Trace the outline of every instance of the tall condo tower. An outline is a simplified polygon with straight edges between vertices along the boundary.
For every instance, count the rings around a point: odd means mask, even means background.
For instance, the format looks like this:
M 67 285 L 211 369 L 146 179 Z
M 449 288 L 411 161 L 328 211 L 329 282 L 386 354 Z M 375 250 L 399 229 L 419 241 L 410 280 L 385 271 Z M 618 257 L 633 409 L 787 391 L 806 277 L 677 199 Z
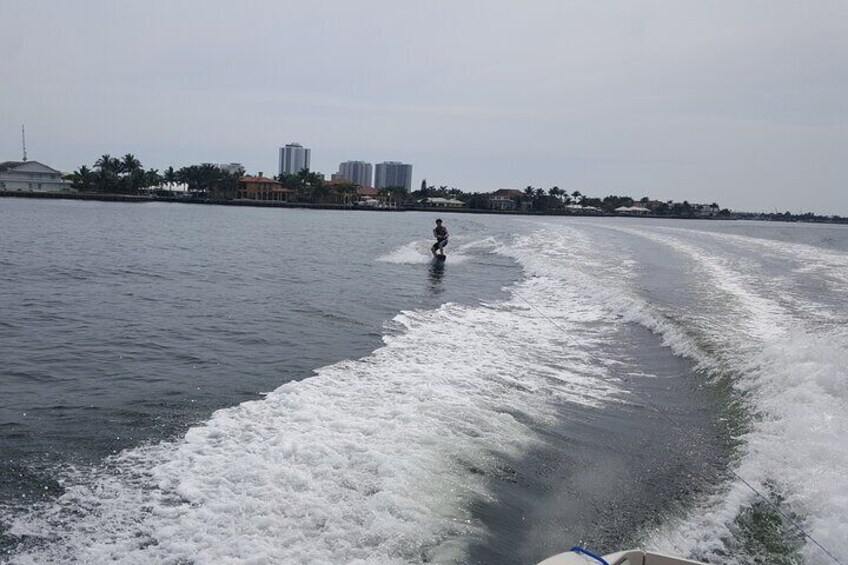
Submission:
M 300 143 L 291 143 L 279 149 L 279 174 L 287 173 L 288 174 L 296 174 L 305 168 L 310 168 L 310 161 L 311 149 L 303 147 Z
M 411 191 L 412 175 L 412 165 L 394 161 L 388 161 L 376 165 L 375 182 L 375 188 L 383 188 L 391 186 L 403 186 L 407 191 Z
M 340 164 L 338 174 L 347 180 L 362 187 L 372 187 L 372 164 L 362 161 L 347 161 Z

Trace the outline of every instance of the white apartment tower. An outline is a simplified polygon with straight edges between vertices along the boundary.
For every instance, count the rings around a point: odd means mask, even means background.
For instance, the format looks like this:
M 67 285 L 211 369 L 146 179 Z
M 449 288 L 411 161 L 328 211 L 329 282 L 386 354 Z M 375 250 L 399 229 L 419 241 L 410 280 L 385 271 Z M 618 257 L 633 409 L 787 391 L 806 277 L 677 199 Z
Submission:
M 340 164 L 338 174 L 347 180 L 362 187 L 372 187 L 372 164 L 362 161 L 347 161 Z
M 375 188 L 383 188 L 391 186 L 401 186 L 405 188 L 408 193 L 411 189 L 412 179 L 412 165 L 394 161 L 388 161 L 376 165 L 375 180 Z
M 310 158 L 311 150 L 298 143 L 291 143 L 279 149 L 279 174 L 287 173 L 288 174 L 298 174 L 303 168 L 310 169 Z

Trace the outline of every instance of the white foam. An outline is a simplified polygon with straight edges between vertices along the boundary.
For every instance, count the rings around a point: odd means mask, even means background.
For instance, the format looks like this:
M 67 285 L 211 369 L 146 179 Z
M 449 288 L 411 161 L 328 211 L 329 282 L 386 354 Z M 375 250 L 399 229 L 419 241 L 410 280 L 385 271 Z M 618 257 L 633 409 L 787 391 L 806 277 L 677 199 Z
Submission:
M 377 257 L 377 261 L 396 264 L 429 264 L 433 259 L 431 251 L 432 240 L 418 240 L 403 245 L 390 252 Z M 452 239 L 445 251 L 451 264 L 462 264 L 469 260 L 474 253 L 491 248 L 494 244 L 494 240 L 490 238 L 467 242 L 456 241 Z
M 815 277 L 829 293 L 829 297 L 838 301 L 848 307 L 845 296 L 848 295 L 848 255 L 835 252 L 810 245 L 731 234 L 704 232 L 713 239 L 761 254 L 770 255 L 783 263 L 796 274 L 796 280 L 802 280 Z M 798 296 L 795 288 L 796 282 L 787 276 L 774 278 L 771 283 L 774 287 L 774 293 L 805 317 L 833 324 L 848 324 L 848 308 L 834 309 L 833 304 L 823 304 L 809 296 L 809 292 L 802 293 L 802 297 Z
M 728 258 L 716 255 L 683 240 L 683 236 L 670 236 L 645 228 L 616 228 L 621 231 L 653 240 L 685 255 L 696 263 L 705 277 L 701 284 L 710 289 L 715 301 L 732 300 L 736 315 L 707 321 L 690 318 L 717 348 L 711 361 L 715 370 L 730 371 L 738 375 L 735 387 L 743 392 L 750 409 L 757 416 L 744 438 L 744 450 L 735 472 L 762 493 L 767 491 L 766 483 L 776 486 L 789 508 L 805 518 L 808 533 L 837 555 L 848 554 L 848 451 L 843 438 L 848 434 L 848 344 L 844 332 L 811 330 L 757 288 L 768 288 L 768 283 L 758 281 L 752 273 L 736 271 Z M 740 508 L 754 501 L 757 496 L 742 482 L 734 482 L 723 492 L 708 501 L 688 519 L 669 525 L 653 538 L 653 543 L 661 550 L 701 554 L 715 551 L 722 538 L 730 535 L 730 527 Z M 830 559 L 812 544 L 807 544 L 803 551 L 808 563 L 826 563 Z
M 366 563 L 464 562 L 463 549 L 481 530 L 470 518 L 470 502 L 488 498 L 486 482 L 504 456 L 520 456 L 538 441 L 524 422 L 553 423 L 554 408 L 566 401 L 597 405 L 617 392 L 615 381 L 567 340 L 574 339 L 584 347 L 605 340 L 602 322 L 587 331 L 580 322 L 599 319 L 596 307 L 582 301 L 572 288 L 559 288 L 544 279 L 531 279 L 515 289 L 543 307 L 570 336 L 552 330 L 549 321 L 519 300 L 472 307 L 449 304 L 434 311 L 403 312 L 393 322 L 403 330 L 385 336 L 385 345 L 367 357 L 322 368 L 311 378 L 282 386 L 262 400 L 219 411 L 204 425 L 191 429 L 183 441 L 133 450 L 110 461 L 110 468 L 70 489 L 53 507 L 15 520 L 11 534 L 40 536 L 54 541 L 13 559 L 15 563 L 85 562 L 102 564 L 115 558 L 128 563 L 192 561 L 198 563 Z
M 430 242 L 426 240 L 420 240 L 407 243 L 388 253 L 378 257 L 377 261 L 396 264 L 421 264 L 430 262 L 432 259 L 432 255 L 430 251 Z

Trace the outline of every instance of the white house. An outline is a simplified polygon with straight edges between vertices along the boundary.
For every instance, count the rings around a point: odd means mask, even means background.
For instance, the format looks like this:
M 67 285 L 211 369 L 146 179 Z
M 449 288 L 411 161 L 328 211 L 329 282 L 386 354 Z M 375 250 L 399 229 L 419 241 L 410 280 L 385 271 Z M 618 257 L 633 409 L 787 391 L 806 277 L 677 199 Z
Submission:
M 650 210 L 647 208 L 639 206 L 632 206 L 628 207 L 624 205 L 613 210 L 617 213 L 622 214 L 645 214 L 650 213 Z
M 524 192 L 516 189 L 500 189 L 489 195 L 489 205 L 492 209 L 501 210 L 512 210 L 516 209 L 517 205 L 522 201 L 525 196 Z
M 693 205 L 694 212 L 696 216 L 701 217 L 713 217 L 717 216 L 720 212 L 720 207 L 714 203 L 709 205 L 703 204 L 697 204 Z
M 600 212 L 601 210 L 600 208 L 592 206 L 585 206 L 578 204 L 565 205 L 565 209 L 570 211 L 579 213 L 583 212 L 587 213 L 592 212 Z
M 466 205 L 463 201 L 456 199 L 437 197 L 430 197 L 419 201 L 429 206 L 458 208 Z
M 36 161 L 9 161 L 0 163 L 0 190 L 35 192 L 49 192 L 66 191 L 71 188 L 71 183 L 62 179 L 61 172 Z

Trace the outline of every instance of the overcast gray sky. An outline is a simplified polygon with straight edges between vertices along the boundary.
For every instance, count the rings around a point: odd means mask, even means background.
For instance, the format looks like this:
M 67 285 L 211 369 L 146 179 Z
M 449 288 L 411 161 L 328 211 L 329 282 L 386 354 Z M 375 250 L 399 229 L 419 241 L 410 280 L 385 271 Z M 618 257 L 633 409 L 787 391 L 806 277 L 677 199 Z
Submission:
M 618 194 L 711 203 L 743 210 L 810 211 L 848 215 L 848 1 L 670 1 L 619 2 L 547 0 L 531 1 L 307 1 L 251 0 L 89 1 L 0 0 L 0 161 L 20 158 L 20 125 L 26 122 L 29 157 L 68 172 L 102 155 L 134 153 L 145 166 L 161 169 L 203 162 L 242 162 L 250 172 L 277 173 L 277 148 L 295 140 L 312 149 L 312 168 L 330 175 L 343 160 L 413 162 L 415 187 L 424 176 L 430 184 L 455 186 L 466 191 L 555 186 L 596 196 Z

